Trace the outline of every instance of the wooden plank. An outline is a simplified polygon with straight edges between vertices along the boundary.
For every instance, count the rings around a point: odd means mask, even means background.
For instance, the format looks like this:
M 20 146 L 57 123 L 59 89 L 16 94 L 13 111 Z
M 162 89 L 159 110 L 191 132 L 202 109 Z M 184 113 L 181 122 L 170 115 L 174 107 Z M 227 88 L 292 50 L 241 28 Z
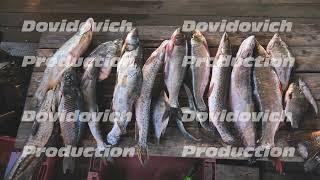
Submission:
M 56 13 L 60 12 L 79 13 L 91 13 L 89 12 L 103 13 L 107 12 L 111 14 L 154 14 L 187 15 L 201 15 L 224 16 L 258 16 L 281 17 L 319 17 L 320 15 L 319 10 L 319 3 L 307 4 L 289 4 L 285 3 L 277 4 L 266 4 L 235 2 L 226 3 L 217 1 L 189 1 L 187 2 L 182 0 L 178 1 L 167 1 L 163 2 L 159 1 L 155 2 L 149 1 L 127 2 L 110 0 L 106 1 L 100 1 L 96 0 L 88 1 L 83 0 L 76 3 L 72 2 L 59 0 L 53 2 L 48 0 L 42 1 L 37 0 L 29 2 L 30 1 L 7 0 L 2 3 L 0 11 L 5 12 L 45 12 Z
M 263 172 L 261 176 L 261 180 L 299 180 L 303 179 L 314 180 L 318 180 L 319 178 L 319 176 L 314 174 L 310 174 L 299 172 L 301 173 L 297 173 L 291 172 L 292 173 L 287 173 L 284 175 L 280 175 L 279 173 L 273 172 Z
M 259 168 L 246 166 L 231 165 L 221 164 L 216 164 L 215 179 L 218 180 L 226 179 L 227 180 L 259 180 Z

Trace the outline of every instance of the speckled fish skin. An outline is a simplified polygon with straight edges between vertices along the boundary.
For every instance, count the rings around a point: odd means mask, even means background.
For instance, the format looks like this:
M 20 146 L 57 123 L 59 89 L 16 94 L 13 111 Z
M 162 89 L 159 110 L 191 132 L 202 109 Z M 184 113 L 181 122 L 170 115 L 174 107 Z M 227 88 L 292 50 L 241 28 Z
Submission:
M 169 121 L 169 109 L 168 98 L 165 92 L 163 91 L 162 91 L 159 97 L 153 102 L 152 103 L 152 120 L 155 133 L 155 136 L 157 144 L 160 144 L 160 137 L 164 134 Z
M 148 138 L 148 133 L 150 117 L 151 111 L 150 113 L 152 94 L 152 90 L 157 73 L 163 67 L 166 47 L 168 41 L 164 41 L 150 56 L 146 61 L 144 65 L 142 70 L 143 76 L 143 80 L 139 97 L 135 106 L 136 122 L 137 127 L 136 131 L 136 135 L 138 135 L 138 142 L 136 147 L 137 151 L 138 157 L 142 165 L 145 165 L 149 158 L 148 153 L 148 148 L 147 144 Z
M 38 148 L 41 148 L 53 145 L 58 137 L 58 127 L 56 123 L 52 121 L 40 121 L 37 130 L 34 135 L 30 135 L 27 142 L 25 146 L 34 146 Z M 34 155 L 29 155 L 25 156 L 20 156 L 10 171 L 8 175 L 5 179 L 8 180 L 18 179 L 22 179 L 22 177 L 28 176 L 33 174 L 35 169 L 40 166 L 43 161 L 45 160 L 45 156 L 37 157 Z M 55 113 L 56 111 L 55 93 L 54 90 L 49 90 L 46 94 L 44 101 L 42 103 L 40 108 L 38 112 Z
M 203 97 L 206 89 L 209 83 L 210 73 L 210 55 L 209 55 L 207 42 L 205 38 L 199 30 L 195 30 L 193 33 L 191 41 L 191 54 L 192 58 L 194 58 L 196 62 L 190 65 L 190 67 L 192 75 L 192 80 L 193 92 L 196 106 L 198 111 L 204 112 L 208 110 Z
M 288 47 L 285 42 L 281 39 L 279 34 L 276 33 L 270 41 L 267 46 L 267 52 L 271 57 L 271 63 L 276 63 L 277 60 L 293 59 L 294 58 L 288 48 Z M 283 66 L 278 67 L 274 66 L 276 72 L 278 76 L 281 83 L 283 92 L 285 92 L 288 87 L 291 74 L 293 67 L 293 65 Z
M 98 80 L 103 80 L 109 77 L 112 69 L 112 62 L 115 58 L 119 57 L 122 45 L 122 40 L 118 39 L 117 40 L 111 41 L 106 42 L 100 45 L 85 59 L 86 63 L 87 61 L 86 68 L 81 81 L 80 86 L 82 92 L 84 103 L 84 111 L 92 113 L 98 112 L 98 108 L 96 100 L 97 100 L 96 93 L 96 85 Z M 100 124 L 98 119 L 96 119 L 96 115 L 93 115 L 91 120 L 88 122 L 90 130 L 97 143 L 97 147 L 100 149 L 104 149 L 105 145 L 101 130 Z M 103 67 L 96 66 L 99 62 L 103 63 Z
M 310 104 L 311 104 L 306 97 L 304 93 L 303 88 L 306 84 L 300 79 L 299 78 L 299 82 L 294 82 L 290 84 L 285 94 L 285 112 L 286 116 L 291 124 L 292 129 L 293 128 L 298 128 L 300 122 L 303 118 L 308 109 Z M 305 92 L 312 98 L 311 102 L 316 102 L 312 96 L 309 89 L 309 91 Z M 316 113 L 318 112 L 317 106 L 315 107 L 313 106 Z M 308 89 L 310 88 L 306 87 L 304 87 Z
M 179 108 L 179 103 L 178 98 L 180 90 L 184 77 L 186 70 L 186 66 L 183 66 L 183 62 L 184 58 L 186 55 L 187 47 L 187 43 L 185 34 L 181 31 L 181 28 L 177 28 L 174 32 L 171 37 L 166 48 L 165 62 L 164 73 L 164 81 L 169 94 L 169 103 L 172 108 Z
M 48 60 L 48 64 L 51 66 L 47 66 L 44 72 L 43 77 L 35 94 L 36 99 L 38 103 L 41 103 L 47 91 L 52 88 L 56 86 L 60 81 L 62 75 L 65 70 L 73 64 L 75 64 L 79 58 L 86 50 L 91 42 L 93 33 L 94 22 L 92 18 L 89 18 L 79 29 L 79 31 L 74 35 L 58 49 L 54 55 Z
M 117 69 L 117 80 L 114 91 L 112 103 L 112 108 L 115 113 L 113 129 L 108 133 L 107 138 L 107 142 L 112 145 L 117 144 L 119 140 L 121 135 L 126 133 L 126 127 L 131 119 L 132 111 L 133 106 L 139 96 L 141 88 L 142 80 L 142 73 L 141 69 L 142 63 L 142 48 L 140 43 L 137 29 L 133 29 L 133 30 L 129 32 L 124 43 L 122 50 L 123 54 L 118 64 Z
M 228 144 L 232 144 L 235 143 L 235 138 L 230 131 L 226 126 L 225 122 L 220 120 L 220 116 L 217 114 L 221 114 L 224 110 L 226 111 L 228 106 L 227 103 L 229 93 L 229 84 L 225 82 L 230 82 L 231 74 L 231 66 L 223 67 L 221 66 L 227 59 L 231 57 L 231 47 L 230 42 L 226 33 L 223 34 L 216 56 L 215 63 L 217 65 L 212 68 L 211 78 L 208 95 L 209 115 L 210 120 L 214 125 L 219 133 L 223 141 Z
M 77 147 L 79 145 L 81 136 L 81 129 L 84 122 L 80 122 L 78 113 L 75 112 L 79 111 L 80 112 L 82 108 L 81 107 L 82 100 L 81 93 L 79 85 L 80 81 L 77 77 L 77 74 L 74 68 L 68 68 L 64 73 L 62 77 L 61 85 L 60 90 L 62 94 L 58 110 L 59 113 L 75 113 L 75 117 L 66 116 L 60 119 L 60 125 L 61 135 L 65 146 L 69 145 L 73 147 Z M 63 173 L 69 173 L 73 174 L 76 164 L 76 159 L 72 157 L 64 157 L 63 162 Z
M 260 144 L 262 148 L 270 148 L 274 146 L 274 139 L 280 123 L 284 120 L 284 116 L 282 100 L 282 94 L 281 83 L 278 78 L 277 74 L 271 66 L 265 66 L 261 67 L 255 66 L 253 71 L 254 89 L 254 93 L 260 112 L 267 113 L 278 113 L 278 116 L 273 118 L 269 117 L 266 121 L 264 119 L 262 122 L 262 133 L 261 137 Z M 270 61 L 266 53 L 261 45 L 256 41 L 256 48 L 261 51 L 257 55 L 264 59 L 265 62 Z
M 246 67 L 241 65 L 239 66 L 234 66 L 232 70 L 231 76 L 230 93 L 230 103 L 231 111 L 235 113 L 238 112 L 253 112 L 255 108 L 254 108 L 252 80 L 251 76 L 253 69 L 252 67 Z M 243 144 L 246 147 L 255 147 L 256 141 L 256 132 L 254 124 L 252 120 L 246 121 L 239 119 L 235 120 L 235 126 L 239 133 Z M 242 63 L 246 60 L 244 59 L 253 57 L 253 53 L 255 46 L 255 36 L 250 36 L 242 42 L 237 53 L 236 59 L 236 63 Z

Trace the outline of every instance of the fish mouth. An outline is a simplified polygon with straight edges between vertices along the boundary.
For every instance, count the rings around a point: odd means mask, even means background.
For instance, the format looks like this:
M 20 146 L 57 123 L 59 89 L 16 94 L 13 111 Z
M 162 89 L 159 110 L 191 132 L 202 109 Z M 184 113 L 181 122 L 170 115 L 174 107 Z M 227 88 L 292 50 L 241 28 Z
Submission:
M 95 22 L 94 22 L 93 18 L 88 18 L 80 28 L 80 35 L 83 35 L 89 32 L 91 32 L 95 30 L 95 25 L 94 27 Z
M 140 44 L 138 30 L 135 28 L 131 30 L 127 35 L 126 40 L 125 38 L 124 48 L 129 51 L 136 49 L 139 45 Z M 124 52 L 124 49 L 121 51 Z

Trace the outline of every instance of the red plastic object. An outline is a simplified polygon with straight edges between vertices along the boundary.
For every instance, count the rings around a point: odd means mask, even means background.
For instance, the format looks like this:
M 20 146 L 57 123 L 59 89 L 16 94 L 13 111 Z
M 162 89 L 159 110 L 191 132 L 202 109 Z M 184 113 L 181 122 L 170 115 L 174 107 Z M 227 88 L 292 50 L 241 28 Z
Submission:
M 10 137 L 6 136 L 0 136 L 0 162 L 3 163 L 7 164 L 9 160 L 11 153 L 12 152 L 14 151 L 15 142 L 15 138 Z
M 55 166 L 56 162 L 58 158 L 54 157 L 50 157 L 46 158 L 46 161 L 44 161 L 39 170 L 34 180 L 49 180 L 53 179 L 52 177 L 54 176 Z
M 103 171 L 104 173 L 105 166 L 102 161 L 101 158 L 93 157 L 90 160 L 90 164 L 88 173 L 87 180 L 102 180 L 103 176 Z

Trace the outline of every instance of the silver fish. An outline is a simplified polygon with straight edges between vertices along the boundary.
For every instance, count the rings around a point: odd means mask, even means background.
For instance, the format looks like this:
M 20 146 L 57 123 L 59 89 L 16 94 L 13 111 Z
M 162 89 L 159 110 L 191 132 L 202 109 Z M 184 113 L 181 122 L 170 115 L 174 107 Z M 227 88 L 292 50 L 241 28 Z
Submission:
M 152 103 L 152 120 L 155 133 L 155 136 L 157 144 L 160 144 L 160 137 L 164 134 L 169 121 L 169 109 L 168 98 L 165 92 L 163 90 L 160 95 L 161 96 L 157 98 L 155 102 Z
M 208 95 L 209 95 L 208 101 L 209 109 L 209 114 L 210 120 L 214 125 L 219 133 L 223 141 L 228 144 L 232 144 L 236 141 L 234 137 L 226 125 L 225 122 L 220 120 L 222 112 L 227 110 L 227 102 L 229 93 L 229 84 L 226 82 L 230 82 L 231 74 L 231 66 L 225 67 L 222 66 L 225 61 L 226 63 L 229 57 L 230 59 L 231 55 L 231 45 L 228 36 L 225 32 L 220 42 L 220 44 L 217 52 L 215 61 L 215 65 L 212 69 L 211 78 Z
M 309 104 L 311 104 L 316 114 L 318 113 L 318 108 L 315 100 L 312 95 L 310 90 L 306 84 L 300 78 L 298 83 L 294 82 L 290 84 L 285 94 L 285 112 L 286 116 L 291 124 L 291 127 L 296 128 L 298 128 L 300 120 L 302 120 L 309 107 Z
M 117 80 L 114 91 L 112 103 L 112 108 L 115 113 L 113 129 L 108 133 L 107 138 L 108 143 L 112 145 L 117 144 L 119 140 L 121 135 L 126 133 L 126 125 L 130 122 L 132 115 L 132 109 L 139 96 L 140 91 L 142 82 L 142 74 L 141 70 L 142 62 L 142 48 L 139 40 L 137 28 L 129 32 L 125 40 L 122 50 L 123 55 L 118 63 L 117 70 Z
M 62 75 L 64 71 L 77 62 L 79 58 L 86 50 L 90 43 L 92 39 L 94 23 L 93 19 L 89 18 L 79 29 L 79 31 L 74 35 L 58 49 L 52 57 L 48 60 L 48 64 L 45 70 L 41 81 L 37 90 L 36 89 L 35 97 L 38 103 L 41 103 L 47 91 L 57 85 L 60 81 Z
M 83 97 L 84 103 L 84 112 L 96 113 L 98 112 L 98 108 L 96 100 L 96 86 L 98 79 L 103 80 L 107 78 L 110 74 L 113 66 L 113 62 L 120 54 L 121 49 L 122 45 L 122 40 L 118 40 L 113 41 L 109 41 L 102 44 L 97 47 L 86 59 L 86 69 L 83 75 L 80 85 Z M 88 122 L 90 130 L 97 143 L 97 147 L 101 150 L 105 148 L 105 145 L 102 134 L 99 121 L 96 117 L 96 115 L 92 115 L 92 119 Z M 102 62 L 103 66 L 101 67 L 97 66 Z
M 236 63 L 241 64 L 238 66 L 234 66 L 232 70 L 231 76 L 230 87 L 230 101 L 231 111 L 235 113 L 247 112 L 252 113 L 254 110 L 253 92 L 252 81 L 251 75 L 254 68 L 250 67 L 244 66 L 244 64 L 250 63 L 250 59 L 254 57 L 253 56 L 255 45 L 255 36 L 250 36 L 244 40 L 241 44 L 237 53 L 236 59 Z M 240 117 L 235 120 L 235 126 L 239 133 L 243 144 L 246 147 L 255 147 L 256 143 L 256 131 L 254 123 L 251 119 L 247 120 L 241 119 Z
M 150 110 L 152 94 L 152 90 L 157 73 L 159 72 L 164 63 L 165 52 L 165 48 L 168 42 L 164 41 L 150 56 L 147 60 L 142 69 L 143 78 L 140 95 L 136 103 L 135 109 L 136 117 L 136 126 L 137 124 L 136 134 L 138 134 L 137 154 L 142 165 L 146 163 L 149 157 L 148 154 L 148 148 L 147 143 L 148 131 L 150 115 Z
M 271 57 L 271 63 L 273 66 L 278 76 L 281 83 L 281 85 L 282 91 L 286 91 L 288 87 L 291 74 L 292 70 L 294 66 L 294 58 L 288 48 L 288 47 L 285 42 L 281 39 L 279 34 L 276 33 L 270 41 L 267 46 L 267 52 Z M 278 62 L 282 62 L 280 67 Z

